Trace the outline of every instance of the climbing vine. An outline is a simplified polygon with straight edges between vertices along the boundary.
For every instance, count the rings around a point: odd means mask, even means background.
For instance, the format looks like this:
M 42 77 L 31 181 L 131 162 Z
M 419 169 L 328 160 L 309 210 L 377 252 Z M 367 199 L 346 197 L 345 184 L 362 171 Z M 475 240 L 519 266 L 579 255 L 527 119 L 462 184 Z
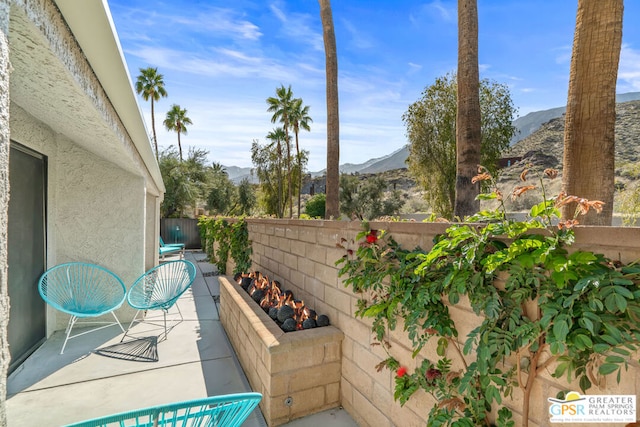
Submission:
M 626 265 L 593 252 L 577 250 L 570 253 L 567 249 L 574 241 L 573 226 L 591 209 L 600 210 L 603 203 L 562 194 L 547 199 L 544 189 L 545 179 L 554 179 L 558 172 L 548 169 L 539 174 L 537 183 L 528 182 L 526 170 L 521 176 L 523 182 L 509 194 L 514 199 L 534 188 L 541 187 L 543 200 L 530 209 L 527 220 L 517 221 L 507 217 L 501 193 L 490 175 L 483 170 L 473 179 L 486 181 L 488 191 L 479 196 L 484 200 L 492 200 L 499 207 L 480 212 L 461 223 L 451 224 L 444 234 L 436 237 L 431 250 L 405 249 L 383 230 L 372 230 L 367 222 L 354 241 L 343 239 L 339 246 L 347 252 L 337 263 L 340 277 L 346 276 L 344 283 L 360 296 L 355 315 L 372 319 L 372 331 L 390 356 L 375 368 L 395 371 L 395 399 L 404 405 L 419 388 L 432 395 L 438 403 L 431 408 L 428 417 L 428 426 L 513 426 L 512 413 L 502 402 L 517 388 L 522 389 L 522 426 L 528 426 L 530 394 L 537 377 L 554 366 L 553 376 L 577 381 L 584 392 L 594 384 L 603 385 L 606 376 L 614 373 L 618 382 L 633 352 L 638 349 L 640 341 L 640 268 L 637 264 Z M 425 358 L 412 373 L 396 359 L 388 340 L 389 331 L 397 329 L 399 319 L 413 347 L 413 357 L 417 356 L 427 343 L 435 340 L 434 358 Z M 450 315 L 450 307 L 469 306 L 479 318 L 477 327 L 465 337 L 460 337 L 455 320 Z M 577 205 L 575 217 L 561 222 L 559 208 L 567 204 Z
M 226 266 L 230 255 L 235 265 L 233 273 L 249 271 L 251 264 L 251 257 L 252 249 L 248 234 L 247 224 L 244 218 L 240 218 L 230 222 L 223 218 L 218 218 L 201 216 L 198 222 L 203 248 L 207 254 L 208 259 L 211 263 L 215 264 L 220 274 L 226 274 Z

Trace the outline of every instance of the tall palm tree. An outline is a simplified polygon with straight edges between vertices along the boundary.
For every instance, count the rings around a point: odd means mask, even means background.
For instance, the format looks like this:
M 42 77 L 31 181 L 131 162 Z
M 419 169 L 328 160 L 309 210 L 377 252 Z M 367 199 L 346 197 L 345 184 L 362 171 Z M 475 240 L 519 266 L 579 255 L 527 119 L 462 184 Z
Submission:
M 167 93 L 164 86 L 163 74 L 157 73 L 157 68 L 148 67 L 144 69 L 140 68 L 140 74 L 137 78 L 135 89 L 137 94 L 141 95 L 145 101 L 151 100 L 151 116 L 153 136 L 157 161 L 159 161 L 158 147 L 155 124 L 154 102 L 159 101 L 160 97 L 166 97 Z
M 454 217 L 462 218 L 477 213 L 480 206 L 477 197 L 479 193 L 479 183 L 472 184 L 471 180 L 477 173 L 477 168 L 481 161 L 481 117 L 479 87 L 478 45 L 478 19 L 477 0 L 458 0 L 458 61 L 457 84 L 456 141 L 456 175 Z
M 325 50 L 326 72 L 327 133 L 326 203 L 325 218 L 339 218 L 339 115 L 338 92 L 338 71 L 336 42 L 330 0 L 319 0 L 321 18 L 323 30 L 323 37 Z
M 272 141 L 272 144 L 276 145 L 277 158 L 276 171 L 276 176 L 278 189 L 277 194 L 277 216 L 281 219 L 284 215 L 283 192 L 282 166 L 280 162 L 282 158 L 282 142 L 284 142 L 287 136 L 282 126 L 274 129 L 266 135 L 266 138 Z
M 303 106 L 303 101 L 300 97 L 294 100 L 290 114 L 290 121 L 294 131 L 299 175 L 298 190 L 297 196 L 298 200 L 297 207 L 298 205 L 298 218 L 300 217 L 301 203 L 301 192 L 303 172 L 302 167 L 302 159 L 300 154 L 299 141 L 299 134 L 300 128 L 310 132 L 310 123 L 313 121 L 309 115 L 310 106 Z
M 276 97 L 271 97 L 267 98 L 267 103 L 269 106 L 267 111 L 273 113 L 271 120 L 272 123 L 279 121 L 283 124 L 283 128 L 285 135 L 284 143 L 286 143 L 287 153 L 286 161 L 288 185 L 289 215 L 290 219 L 292 216 L 292 187 L 291 164 L 291 151 L 289 134 L 289 130 L 291 123 L 290 117 L 293 103 L 293 95 L 290 84 L 288 88 L 285 88 L 283 84 L 282 86 L 276 89 Z
M 179 151 L 180 161 L 183 161 L 183 157 L 181 144 L 181 140 L 180 138 L 181 134 L 187 134 L 187 129 L 186 125 L 190 125 L 193 124 L 191 120 L 187 115 L 187 109 L 181 109 L 179 105 L 173 104 L 171 108 L 167 113 L 166 118 L 163 122 L 164 126 L 169 131 L 173 131 L 177 132 L 178 138 L 178 145 Z
M 591 211 L 579 221 L 583 224 L 594 225 L 611 225 L 612 221 L 615 171 L 615 95 L 622 36 L 623 8 L 623 0 L 602 0 L 598 1 L 578 0 L 578 6 L 571 64 L 567 107 L 565 121 L 563 168 L 563 190 L 568 194 L 591 200 L 599 200 L 605 203 L 601 215 Z M 562 216 L 566 219 L 572 219 L 576 206 L 572 204 L 563 207 Z

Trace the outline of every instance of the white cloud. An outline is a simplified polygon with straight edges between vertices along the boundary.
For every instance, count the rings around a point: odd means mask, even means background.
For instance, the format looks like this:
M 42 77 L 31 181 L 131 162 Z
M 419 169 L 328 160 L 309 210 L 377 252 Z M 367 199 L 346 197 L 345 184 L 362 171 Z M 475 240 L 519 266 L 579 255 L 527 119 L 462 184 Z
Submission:
M 413 74 L 419 72 L 423 67 L 422 65 L 411 62 L 409 62 L 408 65 L 409 67 L 408 74 Z
M 445 4 L 440 0 L 436 0 L 429 3 L 424 6 L 426 10 L 433 14 L 437 14 L 443 21 L 448 22 L 457 22 L 457 11 L 455 2 L 448 4 L 450 5 Z
M 354 48 L 363 50 L 367 49 L 371 49 L 374 45 L 373 41 L 368 37 L 361 31 L 350 21 L 346 19 L 341 19 L 342 24 L 349 33 L 351 37 L 350 43 Z
M 324 52 L 324 43 L 322 33 L 322 28 L 311 23 L 317 21 L 310 16 L 312 15 L 307 14 L 287 12 L 284 8 L 284 3 L 280 1 L 270 3 L 269 8 L 279 21 L 282 23 L 281 30 L 283 34 L 290 42 L 294 41 L 311 45 L 314 50 Z

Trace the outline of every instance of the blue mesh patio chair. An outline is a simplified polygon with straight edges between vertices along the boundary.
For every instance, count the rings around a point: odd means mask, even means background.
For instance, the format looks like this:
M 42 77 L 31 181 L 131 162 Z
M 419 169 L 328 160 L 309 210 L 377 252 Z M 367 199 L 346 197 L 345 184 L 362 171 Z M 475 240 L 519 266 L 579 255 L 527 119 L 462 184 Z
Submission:
M 69 427 L 153 427 L 157 426 L 174 427 L 240 427 L 259 403 L 262 397 L 260 393 L 251 392 L 217 396 L 201 399 L 156 406 L 88 420 L 66 426 Z
M 125 332 L 114 312 L 123 304 L 126 294 L 126 289 L 121 279 L 109 270 L 97 265 L 78 262 L 72 262 L 58 265 L 47 270 L 40 278 L 38 284 L 38 289 L 41 296 L 47 304 L 60 311 L 71 315 L 65 331 L 66 335 L 60 354 L 63 354 L 68 340 L 101 329 L 117 324 Z M 98 324 L 104 325 L 71 336 L 73 327 L 77 325 Z M 114 316 L 115 322 L 107 321 L 78 320 L 98 317 L 110 313 Z
M 130 306 L 138 310 L 122 338 L 121 343 L 133 325 L 140 311 L 157 310 L 163 310 L 165 338 L 167 337 L 167 324 L 166 317 L 168 310 L 175 305 L 182 321 L 183 317 L 176 303 L 179 298 L 193 283 L 196 273 L 196 267 L 192 262 L 184 260 L 177 260 L 163 263 L 149 270 L 137 279 L 128 291 L 126 299 Z

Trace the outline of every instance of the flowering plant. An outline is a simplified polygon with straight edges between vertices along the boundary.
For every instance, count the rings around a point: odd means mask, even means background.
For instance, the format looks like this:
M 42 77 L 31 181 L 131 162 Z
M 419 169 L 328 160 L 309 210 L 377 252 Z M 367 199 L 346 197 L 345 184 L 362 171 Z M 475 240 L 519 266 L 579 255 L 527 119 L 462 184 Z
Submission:
M 502 194 L 489 174 L 482 168 L 473 181 L 487 181 L 489 191 L 480 195 L 481 200 L 498 200 L 498 209 L 482 211 L 460 223 L 451 224 L 443 235 L 437 236 L 430 251 L 405 249 L 383 230 L 371 230 L 366 222 L 353 243 L 358 242 L 356 251 L 349 252 L 347 239 L 338 244 L 348 252 L 335 264 L 340 265 L 339 276 L 346 276 L 344 283 L 360 296 L 355 315 L 372 319 L 372 331 L 389 356 L 375 368 L 395 371 L 395 398 L 403 405 L 419 388 L 431 394 L 437 402 L 428 413 L 428 425 L 469 426 L 514 426 L 511 410 L 503 403 L 517 386 L 522 392 L 522 426 L 528 426 L 530 393 L 539 374 L 554 367 L 553 376 L 579 381 L 580 389 L 585 390 L 595 384 L 602 385 L 606 375 L 616 373 L 618 381 L 633 352 L 640 347 L 640 267 L 621 263 L 589 251 L 567 251 L 574 240 L 573 226 L 591 209 L 600 210 L 603 203 L 563 194 L 548 199 L 544 190 L 544 179 L 556 179 L 557 172 L 548 168 L 538 176 L 538 184 L 529 183 L 526 170 L 520 177 L 523 183 L 511 190 L 511 198 L 517 198 L 539 185 L 543 201 L 531 207 L 527 220 L 519 221 L 507 218 Z M 400 318 L 413 347 L 413 356 L 422 355 L 422 362 L 410 373 L 394 356 L 388 338 L 389 331 L 395 328 Z M 477 327 L 465 337 L 459 336 L 456 322 L 449 314 L 449 308 L 459 304 L 464 295 L 479 318 Z M 560 206 L 576 203 L 574 218 L 560 218 Z M 435 340 L 435 352 L 421 352 L 430 340 Z

